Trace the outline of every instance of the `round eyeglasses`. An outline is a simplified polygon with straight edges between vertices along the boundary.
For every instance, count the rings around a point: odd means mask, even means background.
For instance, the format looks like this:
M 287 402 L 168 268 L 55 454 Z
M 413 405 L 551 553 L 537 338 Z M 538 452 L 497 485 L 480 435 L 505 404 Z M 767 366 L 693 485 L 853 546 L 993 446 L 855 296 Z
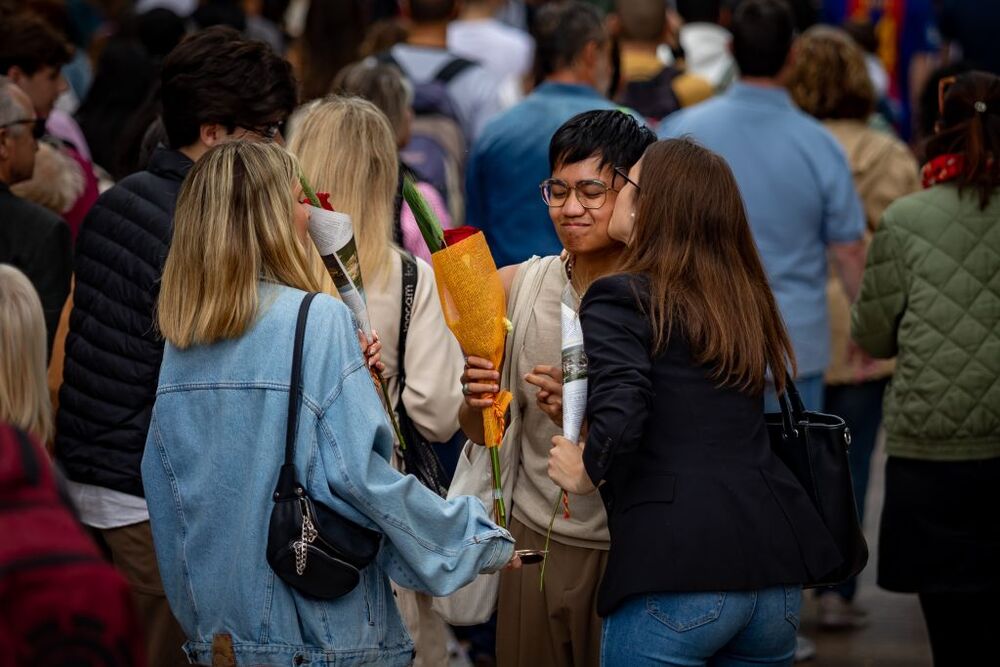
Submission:
M 558 208 L 564 206 L 571 192 L 574 192 L 577 200 L 584 209 L 599 209 L 605 204 L 608 190 L 616 192 L 620 191 L 620 187 L 614 187 L 620 177 L 624 182 L 621 187 L 627 182 L 639 189 L 637 185 L 629 179 L 626 171 L 620 167 L 615 167 L 611 186 L 598 179 L 589 179 L 577 181 L 573 186 L 560 179 L 547 179 L 539 185 L 543 201 L 551 208 Z

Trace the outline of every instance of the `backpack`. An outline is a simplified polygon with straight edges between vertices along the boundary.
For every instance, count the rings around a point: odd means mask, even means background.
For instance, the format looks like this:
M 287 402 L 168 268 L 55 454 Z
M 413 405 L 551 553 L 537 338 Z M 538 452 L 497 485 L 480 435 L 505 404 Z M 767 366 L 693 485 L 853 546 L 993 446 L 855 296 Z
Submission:
M 664 67 L 656 76 L 648 80 L 630 81 L 626 83 L 618 101 L 624 106 L 633 109 L 643 117 L 655 123 L 681 108 L 681 104 L 673 87 L 674 80 L 683 73 L 675 67 Z
M 464 169 L 467 144 L 465 135 L 461 127 L 457 110 L 447 88 L 449 83 L 457 76 L 477 63 L 457 56 L 447 62 L 427 81 L 420 83 L 411 81 L 414 91 L 413 107 L 414 115 L 409 143 L 400 152 L 401 159 L 422 179 L 436 188 L 446 203 L 454 224 L 459 227 L 464 219 Z M 406 76 L 405 70 L 391 52 L 386 51 L 376 57 L 378 63 L 392 65 Z
M 145 665 L 146 659 L 142 636 L 126 581 L 103 557 L 74 516 L 69 504 L 59 492 L 55 469 L 39 445 L 22 432 L 0 422 L 0 600 L 0 667 L 23 665 L 87 665 L 110 667 Z

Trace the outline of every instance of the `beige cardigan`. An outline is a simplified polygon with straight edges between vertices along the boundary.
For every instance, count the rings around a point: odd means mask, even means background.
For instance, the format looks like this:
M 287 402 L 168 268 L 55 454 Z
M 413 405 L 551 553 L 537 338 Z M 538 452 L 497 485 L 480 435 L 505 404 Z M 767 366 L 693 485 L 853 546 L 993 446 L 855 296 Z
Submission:
M 422 435 L 432 442 L 448 441 L 459 428 L 458 413 L 463 400 L 460 382 L 464 361 L 459 345 L 447 327 L 440 305 L 433 271 L 427 263 L 417 257 L 418 277 L 406 347 L 406 387 L 403 393 L 403 401 L 409 415 Z M 381 358 L 386 367 L 385 375 L 390 395 L 395 403 L 399 395 L 397 350 L 402 293 L 401 278 L 402 258 L 393 250 L 388 273 L 379 280 L 366 281 L 366 293 L 372 325 L 381 338 L 383 346 Z
M 832 120 L 824 122 L 825 127 L 834 135 L 846 153 L 856 187 L 864 208 L 867 222 L 866 243 L 878 224 L 884 210 L 898 198 L 916 191 L 920 188 L 919 169 L 916 160 L 905 144 L 889 134 L 873 129 L 861 121 L 849 120 Z M 876 361 L 872 367 L 865 369 L 856 361 L 849 364 L 847 357 L 850 323 L 850 305 L 839 278 L 831 268 L 828 286 L 828 303 L 831 332 L 831 361 L 826 374 L 827 384 L 852 384 L 864 380 L 878 379 L 892 375 L 894 361 Z

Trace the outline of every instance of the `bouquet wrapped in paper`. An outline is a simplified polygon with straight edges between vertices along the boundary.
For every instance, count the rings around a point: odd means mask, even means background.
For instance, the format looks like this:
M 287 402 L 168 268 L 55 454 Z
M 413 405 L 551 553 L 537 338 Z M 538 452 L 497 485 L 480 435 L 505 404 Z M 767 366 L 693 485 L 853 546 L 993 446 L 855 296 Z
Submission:
M 299 176 L 303 191 L 310 203 L 308 207 L 309 211 L 308 231 L 343 302 L 348 306 L 364 334 L 370 342 L 373 336 L 365 296 L 353 225 L 350 215 L 334 210 L 326 193 L 316 194 L 304 176 Z M 386 409 L 401 449 L 406 450 L 406 443 L 402 435 L 389 398 L 387 385 L 380 372 L 372 371 L 382 393 Z
M 563 395 L 562 400 L 563 416 L 563 437 L 574 443 L 578 442 L 586 410 L 587 396 L 587 359 L 584 349 L 583 334 L 579 316 L 579 298 L 571 283 L 567 282 L 561 297 L 561 350 Z M 570 517 L 568 495 L 563 491 L 562 498 L 565 519 Z
M 496 369 L 500 367 L 509 323 L 506 318 L 506 295 L 493 259 L 482 233 L 478 232 L 448 244 L 438 221 L 412 182 L 406 179 L 403 192 L 430 251 L 441 305 L 448 326 L 466 354 L 489 360 Z M 490 450 L 495 518 L 499 525 L 507 527 L 506 509 L 502 493 L 499 451 L 505 427 L 505 415 L 512 396 L 508 391 L 500 391 L 493 398 L 493 404 L 482 412 L 486 445 Z

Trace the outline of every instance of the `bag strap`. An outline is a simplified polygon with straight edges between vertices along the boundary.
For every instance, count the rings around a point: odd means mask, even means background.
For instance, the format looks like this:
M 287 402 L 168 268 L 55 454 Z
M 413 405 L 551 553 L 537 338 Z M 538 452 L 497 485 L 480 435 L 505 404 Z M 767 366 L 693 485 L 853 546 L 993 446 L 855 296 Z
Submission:
M 468 68 L 477 64 L 473 61 L 459 57 L 455 57 L 439 69 L 432 79 L 432 81 L 439 82 L 446 85 L 452 81 L 457 76 Z
M 295 443 L 298 421 L 299 408 L 301 399 L 302 367 L 302 357 L 304 338 L 310 304 L 318 293 L 309 293 L 304 296 L 300 305 L 296 324 L 289 391 L 289 403 L 287 419 L 285 454 L 285 465 L 292 465 L 294 460 Z
M 400 403 L 406 382 L 405 359 L 406 344 L 408 331 L 412 316 L 413 306 L 418 279 L 418 267 L 413 255 L 405 250 L 401 255 L 401 305 L 397 355 L 399 391 Z
M 560 260 L 549 258 L 540 258 L 536 256 L 525 261 L 515 277 L 509 295 L 509 319 L 512 324 L 512 332 L 507 338 L 501 382 L 501 388 L 513 392 L 517 376 L 515 372 L 516 357 L 525 344 L 524 340 L 530 314 L 540 292 L 546 273 L 551 267 L 550 262 Z M 515 400 L 510 403 L 511 417 L 511 424 L 521 416 Z

